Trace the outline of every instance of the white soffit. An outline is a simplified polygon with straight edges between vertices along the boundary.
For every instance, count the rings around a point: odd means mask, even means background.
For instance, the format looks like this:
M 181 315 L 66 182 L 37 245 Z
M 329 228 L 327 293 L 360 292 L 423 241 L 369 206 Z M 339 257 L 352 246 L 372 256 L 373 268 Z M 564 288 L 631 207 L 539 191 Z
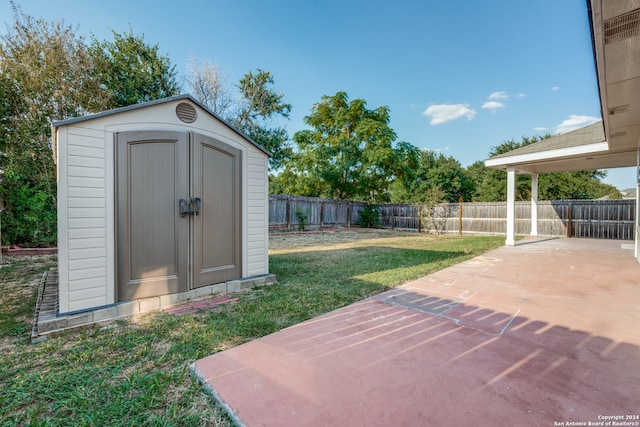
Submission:
M 495 158 L 485 160 L 486 167 L 497 167 L 509 165 L 515 165 L 535 162 L 553 159 L 556 160 L 565 159 L 569 159 L 573 157 L 589 155 L 601 153 L 608 151 L 609 147 L 608 142 L 602 142 L 552 150 Z

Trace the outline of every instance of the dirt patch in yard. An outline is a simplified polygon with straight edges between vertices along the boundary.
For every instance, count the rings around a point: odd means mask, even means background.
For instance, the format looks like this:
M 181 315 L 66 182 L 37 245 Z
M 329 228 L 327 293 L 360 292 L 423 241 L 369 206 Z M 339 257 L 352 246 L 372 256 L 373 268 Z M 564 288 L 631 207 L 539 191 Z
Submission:
M 269 247 L 270 253 L 274 253 L 290 252 L 294 250 L 309 250 L 321 246 L 324 248 L 362 240 L 386 238 L 391 238 L 409 234 L 414 235 L 418 233 L 411 233 L 388 230 L 353 228 L 331 228 L 320 231 L 302 232 L 277 231 L 270 233 L 269 242 Z

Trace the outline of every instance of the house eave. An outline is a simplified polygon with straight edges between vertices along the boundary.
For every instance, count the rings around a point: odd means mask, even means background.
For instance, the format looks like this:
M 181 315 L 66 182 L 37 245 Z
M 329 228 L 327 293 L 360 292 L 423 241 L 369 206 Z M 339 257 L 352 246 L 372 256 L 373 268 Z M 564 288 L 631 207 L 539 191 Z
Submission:
M 537 162 L 541 162 L 549 160 L 569 160 L 577 157 L 581 158 L 585 156 L 600 154 L 608 151 L 610 145 L 605 141 L 603 142 L 595 143 L 553 150 L 544 151 L 497 158 L 492 158 L 485 160 L 485 165 L 491 168 L 504 170 L 508 167 Z

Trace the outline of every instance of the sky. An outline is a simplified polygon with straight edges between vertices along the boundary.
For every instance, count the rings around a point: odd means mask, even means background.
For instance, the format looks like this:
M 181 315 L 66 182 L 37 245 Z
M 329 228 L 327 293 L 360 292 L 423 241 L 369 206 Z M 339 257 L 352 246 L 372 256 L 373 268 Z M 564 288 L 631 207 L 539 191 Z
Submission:
M 397 134 L 397 139 L 456 158 L 463 167 L 487 158 L 491 148 L 511 139 L 519 141 L 525 136 L 561 133 L 600 120 L 601 114 L 585 0 L 547 0 L 525 1 L 501 0 L 438 0 L 190 0 L 176 1 L 14 0 L 26 14 L 49 21 L 62 20 L 88 39 L 112 40 L 112 30 L 122 34 L 130 29 L 171 59 L 181 77 L 187 77 L 190 59 L 215 63 L 234 85 L 247 72 L 258 69 L 270 71 L 275 80 L 274 89 L 284 94 L 284 100 L 293 106 L 290 118 L 283 122 L 290 136 L 306 127 L 304 118 L 322 97 L 345 91 L 351 99 L 365 99 L 370 110 L 386 104 L 391 110 L 390 124 Z M 636 168 L 612 169 L 605 181 L 621 189 L 635 187 Z M 0 0 L 0 18 L 5 25 L 11 22 L 12 10 L 10 0 Z

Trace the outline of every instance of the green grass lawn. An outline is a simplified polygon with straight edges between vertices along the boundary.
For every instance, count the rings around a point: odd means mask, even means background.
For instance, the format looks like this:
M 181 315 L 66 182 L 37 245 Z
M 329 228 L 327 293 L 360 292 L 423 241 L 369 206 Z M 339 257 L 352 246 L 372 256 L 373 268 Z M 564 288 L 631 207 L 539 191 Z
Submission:
M 35 298 L 35 285 L 43 271 L 56 263 L 52 257 L 6 259 L 0 273 L 0 426 L 26 425 L 43 426 L 127 426 L 136 425 L 179 426 L 231 426 L 231 422 L 199 385 L 189 378 L 188 365 L 198 359 L 349 304 L 429 273 L 460 262 L 503 244 L 505 237 L 431 236 L 383 231 L 345 231 L 325 234 L 283 234 L 270 238 L 270 271 L 277 275 L 278 283 L 241 294 L 239 301 L 216 312 L 177 316 L 153 313 L 135 321 L 120 322 L 106 327 L 70 332 L 36 345 L 30 344 L 28 339 Z

